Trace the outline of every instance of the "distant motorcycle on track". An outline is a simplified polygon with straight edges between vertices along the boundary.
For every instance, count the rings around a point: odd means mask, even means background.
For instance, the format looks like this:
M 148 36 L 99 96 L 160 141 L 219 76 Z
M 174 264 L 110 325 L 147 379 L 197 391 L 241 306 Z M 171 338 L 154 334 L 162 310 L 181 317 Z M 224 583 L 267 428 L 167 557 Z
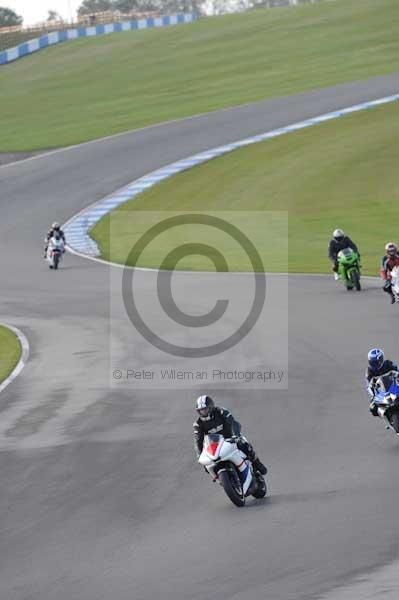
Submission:
M 49 265 L 49 268 L 52 269 L 57 270 L 60 263 L 62 259 L 63 254 L 65 250 L 65 246 L 62 237 L 54 236 L 48 241 L 48 245 L 46 255 L 46 259 Z
M 233 504 L 240 507 L 245 506 L 246 498 L 251 495 L 256 498 L 263 498 L 267 492 L 266 484 L 263 476 L 257 471 L 255 471 L 251 462 L 247 457 L 237 446 L 235 438 L 225 438 L 219 434 L 207 434 L 204 439 L 204 444 L 202 452 L 199 458 L 199 463 L 205 467 L 209 474 L 213 477 L 213 481 L 218 481 Z
M 374 396 L 373 400 L 377 408 L 378 415 L 385 421 L 387 429 L 391 429 L 395 433 L 399 435 L 399 374 L 395 371 L 391 371 L 386 374 L 375 378 L 372 380 L 372 384 L 374 391 Z
M 391 289 L 394 296 L 396 304 L 397 303 L 399 303 L 399 266 L 395 266 L 392 270 L 390 276 L 391 274 Z
M 351 248 L 348 247 L 338 252 L 337 258 L 338 264 L 338 274 L 339 278 L 344 284 L 347 290 L 352 290 L 354 287 L 357 291 L 361 291 L 360 276 L 360 261 L 358 253 Z

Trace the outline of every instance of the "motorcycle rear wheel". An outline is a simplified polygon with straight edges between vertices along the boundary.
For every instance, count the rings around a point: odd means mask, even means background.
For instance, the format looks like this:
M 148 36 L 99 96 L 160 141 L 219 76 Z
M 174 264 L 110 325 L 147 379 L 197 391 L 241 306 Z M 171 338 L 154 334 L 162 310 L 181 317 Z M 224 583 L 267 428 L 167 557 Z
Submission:
M 241 488 L 241 493 L 238 491 L 232 481 L 232 474 L 228 470 L 224 471 L 221 471 L 218 475 L 220 481 L 226 494 L 235 506 L 241 507 L 245 505 L 245 497 Z

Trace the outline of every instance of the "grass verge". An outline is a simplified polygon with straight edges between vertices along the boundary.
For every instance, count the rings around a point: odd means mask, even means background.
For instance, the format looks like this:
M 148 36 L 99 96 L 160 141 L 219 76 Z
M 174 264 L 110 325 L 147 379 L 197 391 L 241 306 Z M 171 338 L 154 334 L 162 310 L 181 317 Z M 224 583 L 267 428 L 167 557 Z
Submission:
M 4 326 L 0 326 L 0 384 L 4 381 L 13 370 L 16 365 L 17 364 L 21 354 L 21 349 L 19 341 L 13 331 Z
M 254 211 L 286 211 L 289 223 L 288 232 L 289 245 L 288 268 L 290 272 L 322 273 L 331 270 L 326 257 L 327 245 L 333 229 L 342 228 L 357 242 L 361 251 L 364 274 L 377 275 L 380 261 L 386 241 L 398 241 L 399 201 L 399 180 L 397 176 L 399 125 L 399 103 L 395 103 L 362 112 L 238 150 L 180 174 L 157 185 L 102 219 L 92 231 L 91 235 L 98 243 L 104 259 L 124 263 L 131 247 L 145 230 L 146 219 L 140 216 L 140 211 L 244 211 L 243 216 Z M 279 219 L 277 227 L 272 227 L 272 243 L 265 243 L 263 230 L 253 226 L 252 237 L 269 271 L 279 271 L 286 248 L 283 222 Z M 137 263 L 141 266 L 159 266 L 165 255 L 165 242 L 160 238 L 155 240 L 149 258 Z M 177 268 L 201 268 L 196 258 L 181 264 Z M 244 263 L 235 259 L 229 270 L 247 270 Z M 229 247 L 222 244 L 222 248 L 229 254 Z M 112 218 L 112 237 L 109 231 Z
M 399 38 L 397 31 L 399 4 L 397 0 L 335 0 L 282 9 L 266 9 L 245 13 L 203 19 L 194 24 L 66 42 L 0 68 L 1 132 L 0 151 L 20 151 L 64 146 L 168 120 L 246 103 L 394 72 L 398 69 Z

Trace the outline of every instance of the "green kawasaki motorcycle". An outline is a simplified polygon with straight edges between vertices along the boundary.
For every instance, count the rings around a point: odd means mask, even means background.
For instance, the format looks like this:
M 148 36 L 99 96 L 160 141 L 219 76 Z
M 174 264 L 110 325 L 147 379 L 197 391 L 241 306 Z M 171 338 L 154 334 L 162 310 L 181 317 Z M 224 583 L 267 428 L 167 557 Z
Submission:
M 360 276 L 360 259 L 358 254 L 352 249 L 348 247 L 338 252 L 338 274 L 340 279 L 345 285 L 347 290 L 351 290 L 355 287 L 357 291 L 361 291 Z

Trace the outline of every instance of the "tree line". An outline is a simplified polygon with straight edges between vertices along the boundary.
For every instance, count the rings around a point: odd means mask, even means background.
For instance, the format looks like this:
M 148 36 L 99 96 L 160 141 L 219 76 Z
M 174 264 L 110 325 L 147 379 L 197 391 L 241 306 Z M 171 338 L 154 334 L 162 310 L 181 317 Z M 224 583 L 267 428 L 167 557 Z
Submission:
M 256 8 L 264 6 L 268 6 L 268 0 L 84 0 L 77 11 L 81 15 L 111 10 L 123 13 L 156 11 L 160 13 L 196 12 L 200 14 L 219 14 Z
M 199 14 L 221 14 L 227 12 L 231 12 L 256 8 L 268 5 L 268 0 L 83 0 L 78 9 L 78 15 L 90 15 L 98 12 L 111 11 L 119 11 L 125 14 L 132 12 L 147 12 L 156 11 L 163 14 L 195 11 Z M 0 6 L 0 27 L 8 27 L 22 24 L 24 18 L 11 9 Z M 47 20 L 61 20 L 57 11 L 49 10 L 49 15 Z
M 201 11 L 201 7 L 204 3 L 204 0 L 84 0 L 78 9 L 78 15 L 89 14 L 106 11 L 119 11 L 127 14 L 131 12 L 147 12 L 156 11 L 161 13 Z

